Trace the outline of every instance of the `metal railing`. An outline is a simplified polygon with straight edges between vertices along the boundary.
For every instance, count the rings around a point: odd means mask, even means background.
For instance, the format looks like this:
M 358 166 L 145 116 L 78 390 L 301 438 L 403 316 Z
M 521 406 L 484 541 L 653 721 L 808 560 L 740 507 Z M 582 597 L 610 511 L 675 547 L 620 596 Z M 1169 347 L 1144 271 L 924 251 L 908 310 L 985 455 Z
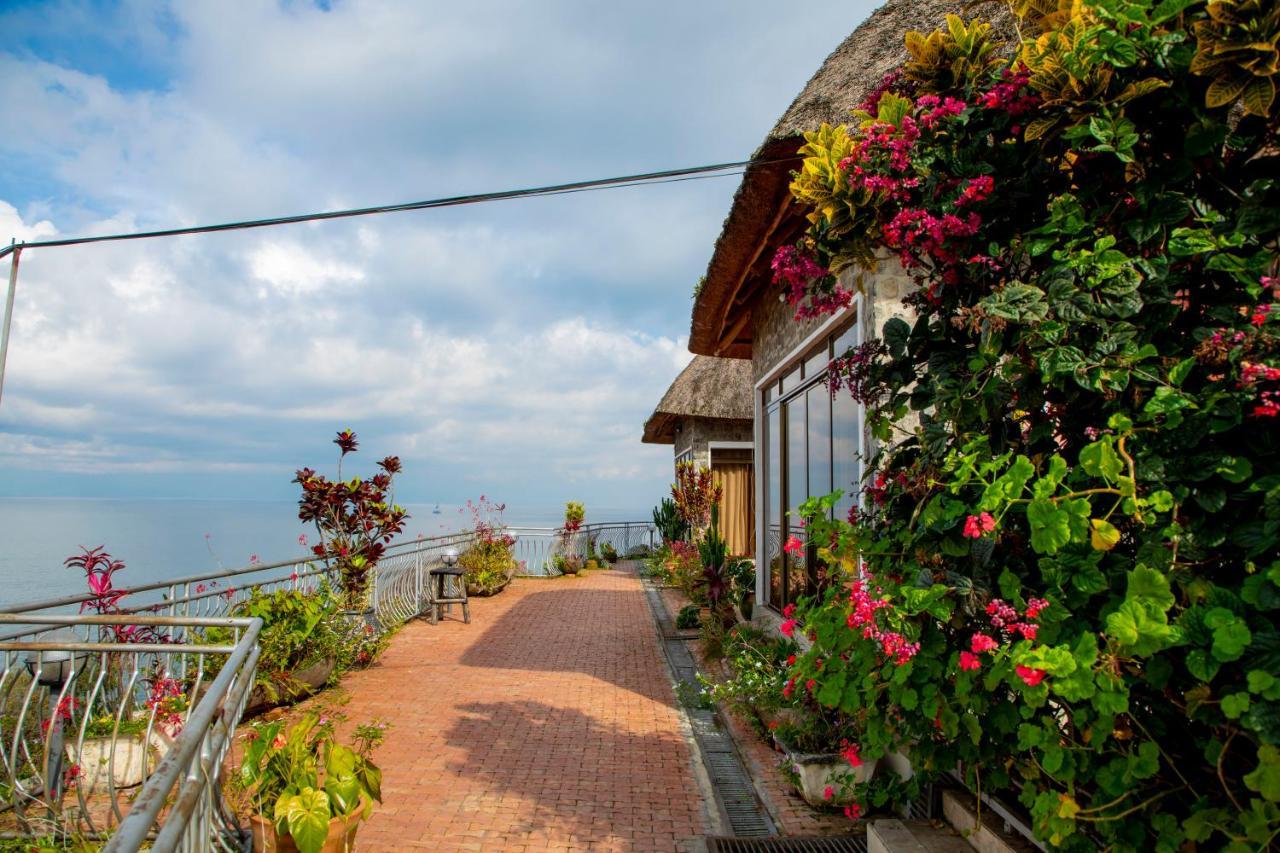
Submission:
M 657 539 L 657 532 L 654 524 L 643 522 L 584 524 L 578 531 L 567 536 L 559 528 L 519 527 L 507 528 L 507 532 L 515 539 L 514 554 L 518 562 L 523 565 L 523 574 L 530 576 L 551 576 L 561 574 L 555 565 L 557 556 L 576 556 L 585 560 L 594 555 L 601 556 L 600 551 L 606 544 L 611 546 L 621 558 L 644 554 L 653 548 Z
M 236 850 L 242 833 L 222 798 L 220 782 L 223 762 L 255 676 L 261 620 L 141 615 L 57 615 L 0 613 L 0 625 L 28 625 L 22 634 L 0 641 L 0 830 L 4 835 L 44 839 L 56 846 L 106 840 L 107 851 L 135 851 L 149 842 L 154 850 Z M 185 641 L 168 640 L 177 628 Z
M 324 561 L 311 555 L 299 558 L 192 575 L 122 589 L 115 606 L 123 614 L 151 614 L 172 617 L 224 617 L 256 590 L 269 593 L 279 589 L 314 590 L 334 574 Z M 428 538 L 420 538 L 388 547 L 374 574 L 370 602 L 383 628 L 394 627 L 424 612 L 431 593 L 426 573 L 442 564 L 443 551 L 451 547 L 463 552 L 475 538 L 469 531 Z M 80 594 L 9 605 L 0 605 L 0 610 L 11 614 L 68 613 L 90 605 L 97 599 L 93 594 Z M 26 629 L 13 633 L 0 633 L 0 641 L 23 635 Z M 167 639 L 176 639 L 181 633 L 176 628 L 166 632 Z

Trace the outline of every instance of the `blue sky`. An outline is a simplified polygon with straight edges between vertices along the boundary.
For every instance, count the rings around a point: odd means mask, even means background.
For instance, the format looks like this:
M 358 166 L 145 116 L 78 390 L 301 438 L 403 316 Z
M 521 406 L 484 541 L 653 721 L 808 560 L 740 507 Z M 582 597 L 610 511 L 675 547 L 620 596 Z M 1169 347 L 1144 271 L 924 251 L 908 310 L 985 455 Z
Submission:
M 647 507 L 669 479 L 670 449 L 639 444 L 641 424 L 689 355 L 686 350 L 691 290 L 706 264 L 737 181 L 736 177 L 232 234 L 28 252 L 24 258 L 0 422 L 0 495 L 290 499 L 294 468 L 330 464 L 334 430 L 349 426 L 361 434 L 366 465 L 389 452 L 404 457 L 403 500 L 455 502 L 483 492 L 518 506 L 577 499 L 609 507 Z M 868 2 L 809 2 L 798 12 L 757 0 L 627 3 L 567 2 L 333 3 L 0 2 L 0 159 L 0 239 L 105 233 L 400 201 L 745 159 L 827 54 L 873 7 Z

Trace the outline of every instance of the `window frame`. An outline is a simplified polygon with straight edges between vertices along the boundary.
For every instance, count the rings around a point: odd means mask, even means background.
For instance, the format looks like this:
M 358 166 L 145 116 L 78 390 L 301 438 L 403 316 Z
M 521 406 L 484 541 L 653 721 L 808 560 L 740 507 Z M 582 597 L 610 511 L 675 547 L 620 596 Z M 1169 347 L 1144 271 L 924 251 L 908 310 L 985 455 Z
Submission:
M 773 567 L 768 563 L 773 507 L 770 478 L 772 436 L 768 432 L 774 411 L 781 434 L 777 442 L 779 460 L 778 507 L 779 548 L 792 531 L 787 513 L 793 501 L 789 493 L 790 461 L 791 409 L 797 399 L 805 415 L 802 427 L 805 461 L 804 466 L 805 495 L 812 489 L 810 443 L 812 438 L 808 422 L 807 396 L 812 388 L 826 382 L 830 361 L 839 354 L 834 351 L 837 340 L 844 338 L 846 349 L 861 342 L 860 298 L 855 298 L 854 304 L 822 325 L 782 360 L 756 385 L 754 402 L 757 414 L 756 461 L 760 467 L 757 479 L 758 534 L 757 542 L 757 600 L 777 612 L 796 598 L 791 589 L 791 556 L 782 553 L 779 568 L 781 574 L 780 601 L 771 594 Z M 854 505 L 860 503 L 862 460 L 866 450 L 865 415 L 862 405 L 856 405 L 854 426 L 857 436 L 859 458 L 854 467 Z M 826 451 L 827 483 L 834 485 L 837 467 L 836 452 L 835 407 L 831 404 L 827 411 L 825 436 L 828 446 Z M 818 566 L 816 549 L 810 548 L 805 555 L 805 583 L 808 591 L 816 585 Z M 824 348 L 826 359 L 817 367 Z M 792 382 L 783 390 L 783 384 L 788 378 Z

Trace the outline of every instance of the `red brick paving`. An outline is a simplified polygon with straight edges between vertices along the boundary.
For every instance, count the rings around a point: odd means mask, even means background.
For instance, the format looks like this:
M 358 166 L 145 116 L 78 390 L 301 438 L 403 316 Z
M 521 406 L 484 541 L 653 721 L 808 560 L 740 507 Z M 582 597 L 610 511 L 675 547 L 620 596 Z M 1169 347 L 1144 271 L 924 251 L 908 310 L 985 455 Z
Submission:
M 353 723 L 382 717 L 393 725 L 376 758 L 384 773 L 384 803 L 358 833 L 360 850 L 537 850 L 675 851 L 689 849 L 691 839 L 707 833 L 704 801 L 693 778 L 690 750 L 680 730 L 681 719 L 640 583 L 632 573 L 616 570 L 550 580 L 519 579 L 498 597 L 472 600 L 472 624 L 415 622 L 405 627 L 373 668 L 349 675 L 341 685 L 352 697 L 345 710 Z

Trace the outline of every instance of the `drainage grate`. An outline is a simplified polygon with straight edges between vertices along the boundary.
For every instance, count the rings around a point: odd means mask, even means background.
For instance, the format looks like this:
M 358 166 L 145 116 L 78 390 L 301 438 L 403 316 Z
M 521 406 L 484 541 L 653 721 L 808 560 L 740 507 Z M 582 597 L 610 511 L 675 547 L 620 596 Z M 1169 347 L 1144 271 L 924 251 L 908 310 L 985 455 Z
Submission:
M 729 829 L 737 836 L 744 838 L 771 836 L 776 833 L 772 820 L 757 798 L 750 779 L 741 762 L 731 736 L 719 725 L 716 715 L 711 709 L 689 708 L 686 713 L 696 743 L 715 795 L 727 821 Z M 663 634 L 663 646 L 668 664 L 676 679 L 693 692 L 701 688 L 696 677 L 697 667 L 685 641 L 669 636 L 671 620 L 661 596 L 652 585 L 646 584 L 646 591 L 651 609 Z
M 707 837 L 707 853 L 868 853 L 865 838 L 850 836 L 849 837 L 775 838 L 753 839 L 717 837 Z
M 931 820 L 941 813 L 940 800 L 940 794 L 932 783 L 922 784 L 919 796 L 914 800 L 906 804 L 900 811 L 900 816 L 905 820 Z

